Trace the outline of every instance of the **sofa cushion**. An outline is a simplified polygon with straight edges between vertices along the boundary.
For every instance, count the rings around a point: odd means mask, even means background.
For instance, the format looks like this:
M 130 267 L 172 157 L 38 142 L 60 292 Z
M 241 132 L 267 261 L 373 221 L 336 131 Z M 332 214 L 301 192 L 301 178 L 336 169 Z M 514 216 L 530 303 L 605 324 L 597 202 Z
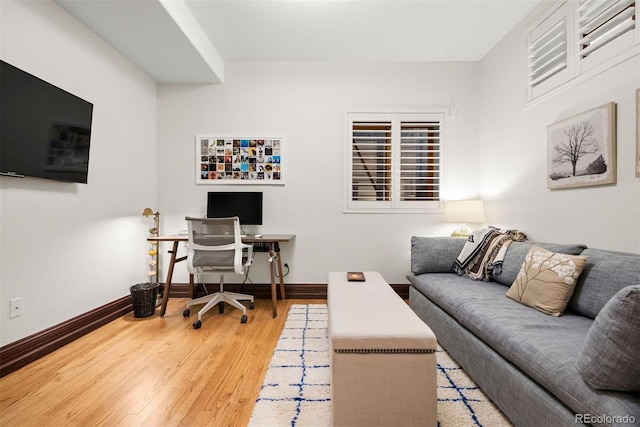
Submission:
M 625 287 L 640 284 L 640 255 L 636 254 L 594 249 L 587 249 L 581 254 L 588 257 L 587 263 L 579 279 L 573 296 L 568 305 L 568 309 L 585 316 L 594 319 L 607 302 L 620 290 Z
M 527 254 L 518 275 L 506 295 L 514 300 L 552 316 L 560 316 L 564 311 L 574 290 L 577 280 L 586 262 L 586 257 L 582 256 L 569 255 L 552 252 L 534 245 Z
M 596 318 L 586 337 L 586 341 L 578 357 L 576 365 L 578 371 L 589 385 L 597 389 L 627 391 L 640 391 L 640 341 L 637 336 L 640 329 L 640 284 L 623 288 L 605 305 Z
M 533 242 L 512 242 L 506 252 L 503 263 L 501 273 L 493 275 L 493 279 L 500 284 L 507 286 L 511 286 L 515 280 L 522 266 L 525 257 L 532 246 L 536 245 L 553 252 L 572 255 L 580 255 L 582 251 L 586 249 L 586 245 L 578 244 L 560 244 Z
M 452 272 L 455 261 L 467 240 L 463 238 L 439 237 L 419 237 L 413 236 L 411 239 L 411 271 L 415 274 L 446 272 Z

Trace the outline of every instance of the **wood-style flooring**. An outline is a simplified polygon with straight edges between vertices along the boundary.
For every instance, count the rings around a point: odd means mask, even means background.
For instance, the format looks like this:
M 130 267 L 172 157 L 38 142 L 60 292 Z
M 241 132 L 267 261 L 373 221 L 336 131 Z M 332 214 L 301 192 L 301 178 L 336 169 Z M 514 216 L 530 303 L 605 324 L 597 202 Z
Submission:
M 278 318 L 272 319 L 271 300 L 256 300 L 255 310 L 247 310 L 248 323 L 240 324 L 240 311 L 226 305 L 223 315 L 215 308 L 204 315 L 201 330 L 191 328 L 199 307 L 195 306 L 190 318 L 182 318 L 185 299 L 170 299 L 165 318 L 159 317 L 159 308 L 153 317 L 136 318 L 130 313 L 5 377 L 0 379 L 0 426 L 246 426 L 248 422 L 276 343 L 283 327 L 289 307 L 293 304 L 326 303 L 326 300 L 278 300 Z

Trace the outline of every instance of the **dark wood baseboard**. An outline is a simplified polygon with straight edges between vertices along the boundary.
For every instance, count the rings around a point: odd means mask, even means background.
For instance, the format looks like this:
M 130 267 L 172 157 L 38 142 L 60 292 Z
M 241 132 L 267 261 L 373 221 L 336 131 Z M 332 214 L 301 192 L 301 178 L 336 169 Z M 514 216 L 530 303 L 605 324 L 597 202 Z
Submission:
M 9 344 L 0 348 L 0 378 L 5 376 L 48 354 L 82 336 L 132 311 L 133 309 L 130 295 L 119 299 L 49 328 Z M 287 299 L 327 299 L 327 284 L 285 284 L 285 291 Z M 235 292 L 249 293 L 259 299 L 271 299 L 270 284 L 225 284 L 225 290 Z M 189 283 L 173 283 L 169 297 L 178 298 L 189 298 Z M 390 285 L 404 299 L 408 299 L 409 284 Z M 205 294 L 204 287 L 199 283 L 195 288 L 196 297 Z M 219 285 L 215 284 L 207 284 L 208 292 L 216 292 Z M 366 303 L 366 295 L 363 295 L 363 302 Z
M 50 353 L 76 339 L 88 333 L 133 310 L 131 296 L 126 296 L 49 328 L 9 344 L 0 348 L 0 378 Z
M 285 291 L 286 297 L 290 299 L 326 299 L 327 293 L 327 284 L 285 284 Z M 259 299 L 271 299 L 271 285 L 267 283 L 263 284 L 254 284 L 225 284 L 223 288 L 227 291 L 250 294 Z M 174 295 L 189 298 L 189 285 L 185 283 L 183 284 L 172 284 L 170 297 L 174 297 Z M 206 295 L 205 287 L 201 284 L 194 285 L 194 297 L 198 297 Z M 219 284 L 213 283 L 207 283 L 206 288 L 210 294 L 219 290 Z
M 327 299 L 327 284 L 286 284 L 285 289 L 286 297 L 292 299 Z M 261 284 L 250 284 L 225 284 L 225 290 L 229 291 L 249 294 L 258 299 L 271 299 L 271 291 L 270 284 L 265 283 Z M 170 297 L 179 298 L 189 298 L 189 283 L 173 283 L 171 287 Z M 409 284 L 392 284 L 391 287 L 404 299 L 408 299 L 409 293 Z M 194 287 L 194 297 L 199 297 L 208 294 L 202 284 L 196 284 Z M 217 292 L 219 288 L 219 284 L 207 283 L 206 286 L 208 293 Z

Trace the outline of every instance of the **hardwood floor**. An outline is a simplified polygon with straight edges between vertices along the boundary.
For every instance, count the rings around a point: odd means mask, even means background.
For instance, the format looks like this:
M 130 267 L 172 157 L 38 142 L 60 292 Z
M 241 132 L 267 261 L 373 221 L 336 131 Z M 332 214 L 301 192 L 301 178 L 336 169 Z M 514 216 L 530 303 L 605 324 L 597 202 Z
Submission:
M 278 300 L 278 318 L 272 319 L 271 300 L 256 300 L 255 310 L 247 310 L 248 323 L 240 324 L 240 311 L 227 306 L 223 315 L 215 309 L 204 315 L 201 329 L 193 330 L 194 313 L 187 319 L 182 317 L 185 299 L 171 299 L 165 317 L 159 317 L 159 308 L 153 317 L 137 319 L 130 313 L 7 376 L 0 378 L 0 426 L 245 426 L 248 422 L 268 365 L 291 304 L 326 303 L 326 300 Z

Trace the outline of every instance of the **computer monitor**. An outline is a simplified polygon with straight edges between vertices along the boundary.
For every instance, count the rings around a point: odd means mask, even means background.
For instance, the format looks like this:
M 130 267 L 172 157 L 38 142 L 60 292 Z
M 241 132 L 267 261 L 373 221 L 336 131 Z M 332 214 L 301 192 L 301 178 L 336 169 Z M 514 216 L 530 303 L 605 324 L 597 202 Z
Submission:
M 239 217 L 240 225 L 262 225 L 263 199 L 263 192 L 208 192 L 207 207 L 207 217 L 212 218 L 231 217 L 235 216 Z

